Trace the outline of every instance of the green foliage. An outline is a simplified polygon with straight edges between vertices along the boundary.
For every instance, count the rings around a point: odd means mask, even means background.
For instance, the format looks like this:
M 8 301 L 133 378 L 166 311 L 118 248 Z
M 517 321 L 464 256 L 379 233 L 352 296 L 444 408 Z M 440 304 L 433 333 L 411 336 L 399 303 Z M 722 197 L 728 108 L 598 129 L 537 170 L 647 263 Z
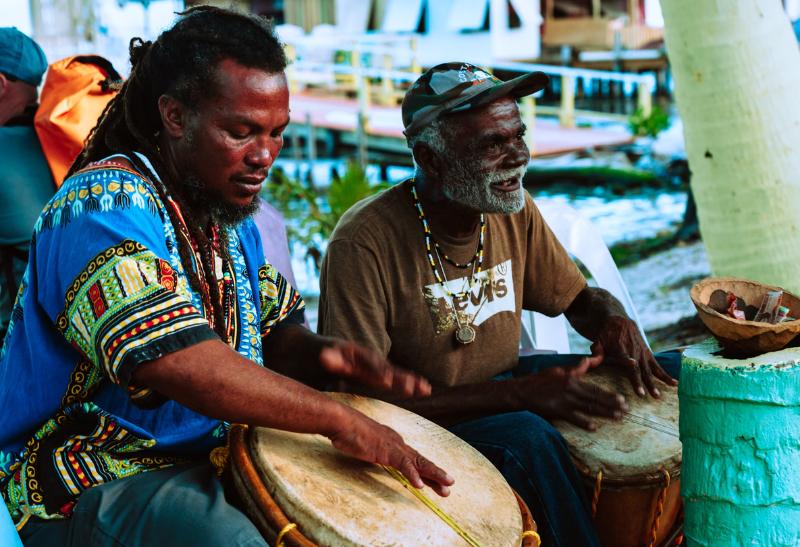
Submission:
M 358 162 L 350 161 L 343 177 L 333 179 L 327 197 L 331 218 L 335 220 L 333 226 L 349 208 L 359 201 L 389 187 L 388 183 L 380 183 L 376 185 L 371 185 L 362 166 Z
M 279 210 L 287 221 L 287 233 L 290 243 L 298 242 L 307 249 L 308 254 L 319 268 L 324 244 L 329 238 L 339 220 L 349 208 L 359 201 L 389 187 L 388 183 L 370 184 L 362 167 L 358 162 L 350 161 L 343 176 L 335 176 L 326 191 L 307 185 L 300 181 L 289 177 L 280 169 L 273 169 L 265 189 L 265 199 Z
M 670 126 L 669 116 L 664 110 L 657 106 L 653 106 L 649 116 L 645 116 L 641 107 L 634 112 L 629 119 L 628 124 L 632 133 L 637 136 L 645 136 L 656 137 L 662 131 L 666 129 Z

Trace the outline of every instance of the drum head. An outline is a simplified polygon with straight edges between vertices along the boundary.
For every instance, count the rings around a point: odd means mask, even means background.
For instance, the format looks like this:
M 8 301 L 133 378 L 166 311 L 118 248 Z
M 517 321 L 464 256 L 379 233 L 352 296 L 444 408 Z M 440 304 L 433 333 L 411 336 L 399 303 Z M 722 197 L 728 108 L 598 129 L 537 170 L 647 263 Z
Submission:
M 259 473 L 269 492 L 290 520 L 297 523 L 304 536 L 322 545 L 389 545 L 464 546 L 465 540 L 381 467 L 355 460 L 334 449 L 327 438 L 317 435 L 298 434 L 263 428 L 252 428 L 250 451 Z M 514 493 L 496 469 L 477 451 L 444 429 L 410 412 L 381 401 L 349 395 L 331 394 L 338 400 L 395 429 L 407 443 L 448 471 L 456 481 L 448 498 L 439 497 L 427 486 L 423 493 L 482 545 L 503 546 L 519 545 L 522 531 L 522 519 Z
M 562 421 L 556 422 L 556 426 L 565 439 L 579 470 L 592 478 L 602 469 L 604 484 L 615 483 L 634 486 L 663 481 L 662 467 L 674 478 L 680 475 L 681 447 L 678 431 L 678 398 L 677 389 L 658 382 L 658 387 L 662 394 L 660 400 L 649 396 L 642 398 L 635 394 L 628 379 L 622 375 L 618 369 L 601 366 L 583 377 L 586 381 L 623 394 L 629 406 L 629 411 L 620 422 L 602 418 L 593 418 L 598 430 L 591 432 Z

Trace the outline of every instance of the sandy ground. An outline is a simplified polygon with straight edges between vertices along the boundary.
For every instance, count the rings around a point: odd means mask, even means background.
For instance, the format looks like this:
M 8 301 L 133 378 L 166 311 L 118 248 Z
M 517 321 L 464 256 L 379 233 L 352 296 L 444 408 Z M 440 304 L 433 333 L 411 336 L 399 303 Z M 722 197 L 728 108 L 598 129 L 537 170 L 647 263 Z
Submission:
M 686 245 L 678 246 L 621 269 L 621 273 L 638 313 L 640 321 L 645 331 L 659 329 L 673 324 L 696 313 L 688 293 L 695 282 L 710 275 L 711 271 L 705 249 L 701 241 Z M 571 350 L 578 352 L 588 351 L 589 342 L 573 331 L 570 335 Z

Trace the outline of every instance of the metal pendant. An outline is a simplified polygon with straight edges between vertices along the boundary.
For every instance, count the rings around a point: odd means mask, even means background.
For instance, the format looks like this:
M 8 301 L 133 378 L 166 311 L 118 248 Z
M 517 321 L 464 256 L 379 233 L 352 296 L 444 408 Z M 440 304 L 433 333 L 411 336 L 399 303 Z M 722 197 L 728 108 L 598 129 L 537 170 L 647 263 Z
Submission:
M 460 344 L 465 345 L 472 343 L 475 339 L 476 335 L 476 331 L 471 325 L 467 324 L 467 325 L 460 326 L 456 329 L 455 334 L 455 338 Z

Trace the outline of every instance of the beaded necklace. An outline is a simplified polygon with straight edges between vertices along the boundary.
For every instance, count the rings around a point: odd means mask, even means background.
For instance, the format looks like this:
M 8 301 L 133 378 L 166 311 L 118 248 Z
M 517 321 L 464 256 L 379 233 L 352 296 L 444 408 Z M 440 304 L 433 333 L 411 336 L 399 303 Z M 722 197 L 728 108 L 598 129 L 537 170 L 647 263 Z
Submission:
M 198 244 L 191 236 L 187 223 L 178 204 L 166 189 L 149 159 L 144 155 L 138 152 L 134 152 L 149 172 L 150 179 L 137 171 L 131 171 L 129 167 L 109 160 L 109 162 L 137 175 L 154 185 L 158 185 L 161 191 L 166 198 L 167 205 L 173 209 L 178 219 L 178 226 L 174 226 L 177 232 L 176 237 L 183 237 L 193 251 L 194 261 L 201 286 L 201 295 L 205 316 L 211 329 L 215 331 L 215 306 L 222 306 L 225 321 L 224 330 L 224 343 L 231 345 L 237 337 L 236 298 L 236 289 L 231 264 L 222 260 L 220 249 L 219 227 L 212 223 L 211 230 L 212 241 L 211 250 L 213 264 L 207 266 L 213 268 L 215 279 L 220 289 L 221 301 L 216 303 L 212 302 L 210 287 L 206 279 L 205 268 Z M 122 155 L 126 160 L 131 161 L 127 156 Z
M 432 234 L 416 191 L 415 182 L 412 178 L 410 185 L 411 195 L 421 223 L 423 228 L 427 257 L 437 283 L 442 286 L 444 291 L 451 300 L 453 315 L 456 323 L 455 340 L 464 346 L 471 343 L 476 339 L 476 332 L 472 324 L 483 305 L 483 301 L 477 312 L 473 315 L 472 319 L 462 324 L 456 306 L 455 299 L 464 297 L 473 287 L 475 275 L 481 272 L 484 253 L 485 221 L 484 215 L 480 214 L 480 228 L 478 246 L 475 256 L 467 264 L 462 265 L 453 261 L 444 255 L 445 259 L 460 268 L 465 268 L 472 264 L 473 270 L 468 282 L 468 288 L 458 293 L 453 293 L 449 288 L 444 266 L 442 262 L 440 247 L 434 238 Z M 438 263 L 434 257 L 434 251 L 439 259 Z M 441 276 L 438 270 L 441 269 Z
M 478 262 L 473 275 L 481 272 L 484 253 L 484 246 L 485 230 L 486 226 L 484 213 L 480 215 L 480 228 L 479 239 L 476 253 L 471 261 L 463 265 L 455 262 L 444 254 L 433 236 L 426 218 L 420 201 L 417 194 L 414 181 L 412 178 L 410 186 L 414 207 L 416 208 L 423 230 L 427 257 L 435 278 L 438 283 L 443 285 L 445 291 L 449 297 L 463 297 L 468 291 L 466 290 L 455 294 L 450 291 L 442 276 L 439 272 L 440 267 L 444 272 L 444 266 L 439 260 L 438 265 L 433 253 L 435 251 L 441 253 L 444 259 L 460 268 L 465 268 Z M 472 276 L 470 279 L 470 288 L 472 287 L 473 281 Z
M 198 244 L 191 236 L 181 210 L 176 201 L 167 193 L 167 201 L 176 213 L 179 220 L 178 230 L 182 237 L 191 245 L 195 260 L 195 264 L 202 288 L 201 296 L 205 310 L 205 315 L 211 329 L 215 330 L 215 306 L 222 306 L 225 323 L 224 328 L 225 338 L 224 342 L 230 345 L 234 337 L 234 331 L 236 326 L 235 311 L 235 286 L 230 270 L 230 264 L 221 258 L 220 247 L 219 228 L 214 223 L 211 227 L 211 251 L 213 264 L 209 265 L 203 264 Z M 212 303 L 210 287 L 206 279 L 205 270 L 207 266 L 213 268 L 214 276 L 220 288 L 221 302 Z
M 465 269 L 471 266 L 475 263 L 479 256 L 480 245 L 476 250 L 476 252 L 473 256 L 468 262 L 464 263 L 460 263 L 454 260 L 447 255 L 436 240 L 434 238 L 433 242 L 437 255 L 443 260 L 448 262 L 455 267 L 461 269 Z

